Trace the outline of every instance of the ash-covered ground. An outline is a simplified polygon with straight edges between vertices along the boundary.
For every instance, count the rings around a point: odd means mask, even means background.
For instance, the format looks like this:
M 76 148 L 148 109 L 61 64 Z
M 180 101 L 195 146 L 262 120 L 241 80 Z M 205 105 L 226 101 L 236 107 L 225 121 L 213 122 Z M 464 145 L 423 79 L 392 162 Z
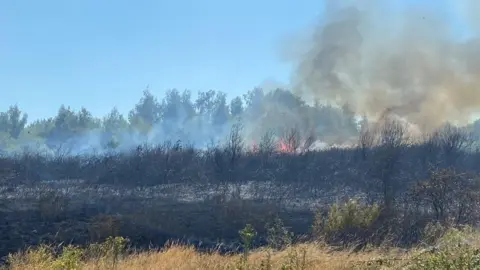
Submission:
M 279 217 L 288 229 L 297 235 L 310 235 L 315 215 L 324 216 L 332 204 L 354 199 L 364 204 L 375 203 L 382 206 L 387 217 L 380 220 L 370 235 L 384 238 L 388 236 L 398 244 L 407 245 L 418 241 L 421 229 L 427 222 L 438 218 L 429 196 L 429 192 L 418 187 L 435 187 L 438 176 L 437 170 L 446 175 L 448 182 L 444 215 L 455 217 L 460 224 L 474 224 L 479 221 L 480 185 L 476 185 L 480 155 L 465 142 L 460 129 L 450 129 L 421 143 L 413 143 L 400 137 L 373 145 L 361 145 L 356 147 L 282 152 L 260 150 L 256 151 L 244 150 L 231 145 L 202 151 L 191 148 L 173 147 L 138 148 L 128 153 L 116 153 L 108 155 L 46 157 L 33 152 L 1 159 L 2 177 L 0 188 L 0 229 L 2 233 L 0 241 L 0 256 L 27 246 L 42 243 L 63 243 L 86 244 L 99 241 L 113 235 L 128 237 L 133 248 L 160 247 L 171 239 L 194 244 L 200 248 L 214 248 L 220 245 L 222 251 L 231 251 L 238 247 L 238 232 L 247 224 L 251 224 L 258 232 L 255 246 L 266 242 L 267 225 Z M 380 133 L 384 137 L 392 139 L 389 133 Z

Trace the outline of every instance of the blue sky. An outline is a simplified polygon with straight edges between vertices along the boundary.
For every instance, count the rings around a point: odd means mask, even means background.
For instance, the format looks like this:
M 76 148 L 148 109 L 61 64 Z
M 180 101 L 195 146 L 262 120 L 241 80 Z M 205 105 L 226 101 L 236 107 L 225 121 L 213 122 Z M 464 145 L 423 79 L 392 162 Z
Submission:
M 232 95 L 240 95 L 267 79 L 287 82 L 290 70 L 289 66 L 281 62 L 278 56 L 279 45 L 286 35 L 311 24 L 321 12 L 320 1 L 261 1 L 181 0 L 175 1 L 157 0 L 137 1 L 115 0 L 49 0 L 39 1 L 13 0 L 0 2 L 0 111 L 4 111 L 9 105 L 17 103 L 33 118 L 41 118 L 54 115 L 61 103 L 77 109 L 84 105 L 96 115 L 104 115 L 115 105 L 123 112 L 127 112 L 140 99 L 142 91 L 148 84 L 152 92 L 161 97 L 166 89 L 175 88 L 195 91 L 212 89 L 224 91 Z
M 206 0 L 142 0 L 137 1 L 115 0 L 46 0 L 42 1 L 6 0 L 0 2 L 0 111 L 4 111 L 8 106 L 16 103 L 28 113 L 31 119 L 54 116 L 61 103 L 77 109 L 84 105 L 96 116 L 104 115 L 115 105 L 125 114 L 139 100 L 142 91 L 148 84 L 152 92 L 161 97 L 165 90 L 173 88 L 195 91 L 213 89 L 227 92 L 229 97 L 242 94 L 266 80 L 274 80 L 287 83 L 292 67 L 279 59 L 279 47 L 288 35 L 312 25 L 322 11 L 321 0 L 289 0 L 236 1 Z

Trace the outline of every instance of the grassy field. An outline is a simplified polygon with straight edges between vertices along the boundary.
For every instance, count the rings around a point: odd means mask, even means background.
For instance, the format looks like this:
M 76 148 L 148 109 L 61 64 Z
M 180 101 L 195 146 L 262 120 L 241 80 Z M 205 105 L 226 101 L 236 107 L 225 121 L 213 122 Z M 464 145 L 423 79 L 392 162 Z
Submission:
M 476 228 L 446 220 L 442 222 L 434 221 L 427 223 L 419 232 L 419 240 L 408 246 L 395 245 L 397 238 L 381 233 L 382 226 L 376 227 L 379 221 L 390 217 L 381 215 L 381 208 L 376 204 L 362 204 L 355 200 L 350 200 L 345 203 L 332 205 L 326 216 L 316 212 L 309 235 L 296 235 L 288 229 L 278 217 L 267 226 L 264 236 L 248 223 L 237 233 L 238 249 L 227 252 L 220 247 L 212 250 L 200 249 L 178 242 L 167 243 L 162 249 L 136 249 L 132 240 L 121 236 L 110 236 L 98 242 L 92 242 L 77 246 L 64 243 L 32 245 L 28 248 L 9 255 L 5 269 L 19 270 L 21 269 L 32 270 L 129 269 L 192 269 L 261 270 L 285 269 L 296 270 L 321 269 L 480 269 L 480 231 Z M 397 226 L 396 223 L 382 222 L 386 225 Z M 259 245 L 259 241 L 263 236 L 264 244 Z
M 90 269 L 116 269 L 120 270 L 141 269 L 185 269 L 256 269 L 260 270 L 277 269 L 305 270 L 310 269 L 431 269 L 480 269 L 479 233 L 469 228 L 457 229 L 447 229 L 429 248 L 420 246 L 407 250 L 391 247 L 378 247 L 372 248 L 366 247 L 360 251 L 356 251 L 352 248 L 336 248 L 317 242 L 293 244 L 281 249 L 262 248 L 254 250 L 248 250 L 248 239 L 243 237 L 245 248 L 242 253 L 227 255 L 216 252 L 198 252 L 193 247 L 171 244 L 160 250 L 139 252 L 127 252 L 125 248 L 126 240 L 120 237 L 110 238 L 100 244 L 95 244 L 85 248 L 81 248 L 70 246 L 64 247 L 62 252 L 55 253 L 53 246 L 41 246 L 29 249 L 9 256 L 10 269 L 17 270 Z
M 244 254 L 224 255 L 215 252 L 209 253 L 201 253 L 190 247 L 174 245 L 159 251 L 144 252 L 130 255 L 120 258 L 114 263 L 112 259 L 107 256 L 96 259 L 91 259 L 83 261 L 75 259 L 75 254 L 69 254 L 55 258 L 41 249 L 31 250 L 25 253 L 13 255 L 11 259 L 11 269 L 41 270 L 48 269 L 156 269 L 182 269 L 186 270 L 193 269 L 293 269 L 382 269 L 378 267 L 399 266 L 407 264 L 410 256 L 408 253 L 392 250 L 388 251 L 374 250 L 355 253 L 347 251 L 334 251 L 330 248 L 317 244 L 311 243 L 291 246 L 281 251 L 276 251 L 265 249 L 255 250 L 251 252 L 245 261 Z

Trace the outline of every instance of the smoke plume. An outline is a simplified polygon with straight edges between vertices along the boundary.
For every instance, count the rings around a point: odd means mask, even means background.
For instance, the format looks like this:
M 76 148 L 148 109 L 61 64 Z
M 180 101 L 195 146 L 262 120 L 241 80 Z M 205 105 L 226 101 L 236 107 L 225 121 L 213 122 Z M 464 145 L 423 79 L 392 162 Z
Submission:
M 292 80 L 296 94 L 316 100 L 340 105 L 348 103 L 357 114 L 376 118 L 387 109 L 424 130 L 434 129 L 446 121 L 465 125 L 480 106 L 480 18 L 480 3 L 475 0 L 443 1 L 402 1 L 380 0 L 350 1 L 326 0 L 324 4 L 324 12 L 309 38 L 307 47 L 304 43 L 300 47 L 307 49 L 292 60 L 296 66 Z

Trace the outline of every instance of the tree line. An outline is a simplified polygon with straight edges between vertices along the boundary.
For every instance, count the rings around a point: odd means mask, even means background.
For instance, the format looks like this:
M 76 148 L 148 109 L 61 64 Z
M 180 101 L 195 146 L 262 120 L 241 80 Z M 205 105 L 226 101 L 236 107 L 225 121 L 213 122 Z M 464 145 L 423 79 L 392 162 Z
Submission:
M 162 99 L 157 98 L 147 87 L 140 99 L 126 116 L 115 107 L 104 117 L 94 116 L 85 106 L 77 111 L 66 105 L 60 106 L 55 116 L 29 122 L 27 113 L 17 105 L 12 105 L 5 111 L 0 113 L 0 150 L 5 152 L 22 150 L 26 147 L 37 150 L 41 149 L 51 151 L 61 148 L 77 154 L 82 150 L 93 148 L 100 151 L 113 149 L 128 148 L 144 143 L 161 143 L 168 140 L 180 141 L 202 147 L 211 142 L 218 142 L 225 139 L 234 124 L 240 122 L 245 126 L 245 136 L 257 141 L 267 132 L 281 133 L 286 128 L 294 127 L 304 133 L 312 133 L 329 143 L 341 143 L 358 135 L 358 129 L 354 114 L 346 103 L 343 107 L 317 104 L 309 104 L 288 90 L 282 89 L 271 91 L 256 88 L 228 101 L 225 93 L 212 90 L 199 92 L 196 98 L 192 98 L 192 92 L 188 90 L 180 91 L 176 89 L 168 90 Z

